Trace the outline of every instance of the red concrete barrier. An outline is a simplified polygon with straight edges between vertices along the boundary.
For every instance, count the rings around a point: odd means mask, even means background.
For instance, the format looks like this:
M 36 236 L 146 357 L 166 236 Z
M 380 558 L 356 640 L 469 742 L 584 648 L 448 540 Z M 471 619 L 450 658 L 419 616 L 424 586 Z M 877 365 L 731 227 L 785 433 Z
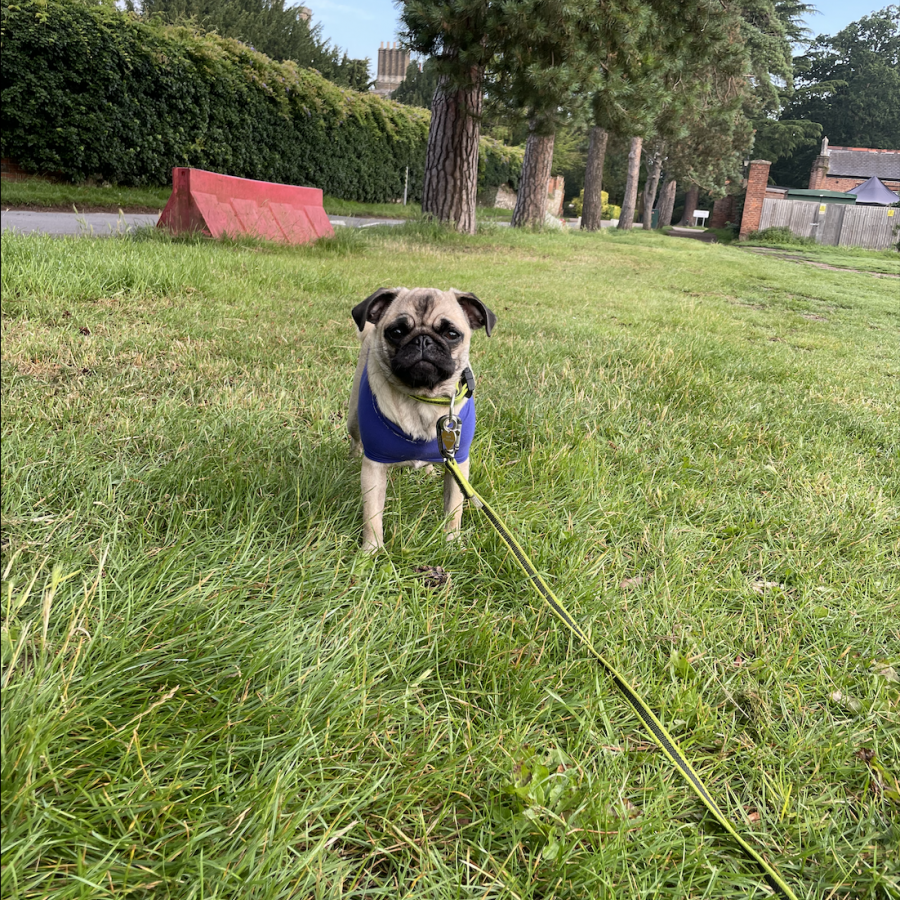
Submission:
M 173 168 L 173 192 L 159 219 L 157 227 L 166 228 L 174 233 L 198 232 L 217 238 L 224 236 L 250 235 L 284 243 L 297 244 L 315 241 L 318 237 L 333 236 L 334 232 L 323 207 L 323 193 L 320 189 L 244 179 L 191 168 Z

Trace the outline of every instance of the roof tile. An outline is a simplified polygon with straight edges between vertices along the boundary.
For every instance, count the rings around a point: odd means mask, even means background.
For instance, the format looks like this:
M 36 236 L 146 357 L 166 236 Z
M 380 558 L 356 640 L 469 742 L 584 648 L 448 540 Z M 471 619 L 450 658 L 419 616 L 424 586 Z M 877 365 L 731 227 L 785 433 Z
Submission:
M 848 149 L 830 147 L 828 176 L 870 177 L 875 176 L 882 179 L 900 180 L 900 151 L 880 150 Z

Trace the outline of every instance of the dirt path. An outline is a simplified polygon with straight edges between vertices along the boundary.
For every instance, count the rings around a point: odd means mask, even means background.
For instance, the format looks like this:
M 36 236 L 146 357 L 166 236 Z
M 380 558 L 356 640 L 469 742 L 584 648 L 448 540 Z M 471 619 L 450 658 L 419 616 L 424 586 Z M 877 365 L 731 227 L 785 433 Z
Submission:
M 668 236 L 693 239 L 708 243 L 716 243 L 717 241 L 715 234 L 697 230 L 691 227 L 685 227 L 675 226 L 668 232 Z
M 876 272 L 869 270 L 840 266 L 836 266 L 821 262 L 808 259 L 798 254 L 771 248 L 753 247 L 742 247 L 734 245 L 742 251 L 785 260 L 791 262 L 808 265 L 827 270 L 868 274 L 877 277 L 896 278 L 900 279 L 900 273 L 896 274 Z M 898 267 L 900 267 L 900 257 L 898 257 Z

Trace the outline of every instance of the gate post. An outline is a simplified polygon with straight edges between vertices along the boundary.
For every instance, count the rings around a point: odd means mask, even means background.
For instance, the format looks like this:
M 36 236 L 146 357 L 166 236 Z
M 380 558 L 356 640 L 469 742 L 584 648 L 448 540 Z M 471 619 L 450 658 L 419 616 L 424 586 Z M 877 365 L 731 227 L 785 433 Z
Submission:
M 750 233 L 758 230 L 768 181 L 768 174 L 772 162 L 763 160 L 755 160 L 750 163 L 747 180 L 747 186 L 739 236 L 741 240 L 745 239 Z

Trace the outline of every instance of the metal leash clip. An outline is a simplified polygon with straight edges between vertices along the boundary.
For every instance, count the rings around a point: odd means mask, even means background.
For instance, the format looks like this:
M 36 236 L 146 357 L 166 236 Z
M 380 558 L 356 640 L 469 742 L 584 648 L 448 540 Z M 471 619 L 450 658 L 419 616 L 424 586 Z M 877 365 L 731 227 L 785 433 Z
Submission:
M 449 460 L 455 459 L 455 455 L 460 446 L 462 427 L 461 419 L 452 414 L 441 417 L 437 423 L 437 436 L 439 448 L 443 458 Z
M 438 419 L 436 426 L 438 444 L 442 457 L 446 460 L 455 460 L 455 455 L 460 446 L 462 429 L 462 421 L 454 412 L 454 397 L 450 396 L 450 413 Z

